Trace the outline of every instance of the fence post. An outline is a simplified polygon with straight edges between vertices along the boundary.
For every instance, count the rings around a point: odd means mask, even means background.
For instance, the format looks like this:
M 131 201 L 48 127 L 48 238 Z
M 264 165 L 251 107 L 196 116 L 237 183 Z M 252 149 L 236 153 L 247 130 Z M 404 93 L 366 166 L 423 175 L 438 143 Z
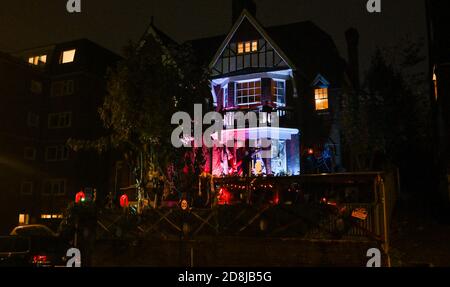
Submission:
M 382 213 L 383 215 L 383 242 L 382 247 L 387 257 L 387 267 L 391 267 L 391 264 L 389 252 L 389 235 L 388 220 L 387 203 L 386 196 L 386 192 L 384 184 L 384 181 L 381 175 L 378 175 L 377 178 L 378 183 L 380 187 L 381 195 L 381 199 L 383 211 Z

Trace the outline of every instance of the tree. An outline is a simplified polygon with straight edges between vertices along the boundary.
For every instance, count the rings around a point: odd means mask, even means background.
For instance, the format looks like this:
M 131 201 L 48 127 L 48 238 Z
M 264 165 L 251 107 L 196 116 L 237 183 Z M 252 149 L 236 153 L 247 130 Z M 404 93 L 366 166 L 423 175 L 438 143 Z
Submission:
M 366 170 L 383 169 L 386 164 L 394 164 L 398 166 L 402 164 L 413 146 L 416 151 L 422 149 L 428 135 L 428 127 L 427 116 L 429 112 L 429 105 L 426 104 L 427 94 L 424 90 L 425 84 L 423 73 L 417 72 L 417 68 L 424 58 L 420 56 L 421 45 L 410 41 L 404 41 L 399 45 L 383 49 L 377 48 L 372 58 L 371 63 L 365 78 L 363 91 L 354 91 L 343 101 L 342 121 L 344 140 L 350 151 L 352 166 L 351 170 Z
M 126 161 L 134 173 L 138 192 L 139 210 L 145 196 L 145 187 L 148 182 L 161 177 L 166 179 L 166 173 L 169 166 L 180 167 L 184 164 L 180 161 L 185 150 L 174 148 L 171 143 L 171 133 L 174 128 L 171 124 L 171 118 L 174 113 L 194 102 L 203 100 L 204 95 L 198 87 L 206 87 L 206 73 L 192 64 L 195 60 L 192 51 L 189 46 L 163 43 L 160 38 L 149 33 L 146 38 L 138 45 L 129 44 L 125 50 L 125 59 L 114 69 L 109 71 L 108 76 L 107 94 L 102 105 L 99 110 L 100 117 L 106 130 L 106 135 L 93 141 L 74 139 L 68 141 L 74 150 L 85 149 L 94 149 L 100 152 L 112 149 L 121 151 Z

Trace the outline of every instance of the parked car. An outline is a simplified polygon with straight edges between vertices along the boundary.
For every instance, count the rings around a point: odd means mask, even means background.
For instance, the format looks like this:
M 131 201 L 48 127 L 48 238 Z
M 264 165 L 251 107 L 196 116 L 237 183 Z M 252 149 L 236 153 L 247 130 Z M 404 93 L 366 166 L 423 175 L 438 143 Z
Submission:
M 17 236 L 2 236 L 0 239 L 0 266 L 32 266 L 31 250 L 31 246 L 30 239 Z
M 30 225 L 24 225 L 18 226 L 13 229 L 10 234 L 12 236 L 33 237 L 57 237 L 58 235 L 49 228 L 47 226 L 40 224 L 34 224 Z
M 11 232 L 10 236 L 2 239 L 4 247 L 3 248 L 4 253 L 8 252 L 7 248 L 11 249 L 10 253 L 14 254 L 18 261 L 19 262 L 7 260 L 3 263 L 9 263 L 13 265 L 26 266 L 36 266 L 40 267 L 45 266 L 50 266 L 65 265 L 65 254 L 68 248 L 68 246 L 58 235 L 45 225 L 35 224 L 31 225 L 16 226 Z M 28 251 L 24 251 L 26 244 L 24 240 L 28 241 Z

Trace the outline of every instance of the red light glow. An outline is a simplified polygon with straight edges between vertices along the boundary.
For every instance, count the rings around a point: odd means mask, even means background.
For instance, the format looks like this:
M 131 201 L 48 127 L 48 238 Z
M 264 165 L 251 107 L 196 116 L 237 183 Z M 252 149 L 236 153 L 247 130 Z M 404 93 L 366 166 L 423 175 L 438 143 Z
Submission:
M 47 260 L 47 256 L 45 255 L 36 255 L 34 256 L 33 257 L 33 264 L 41 264 L 49 262 Z
M 221 205 L 227 205 L 231 204 L 232 196 L 232 195 L 226 188 L 222 187 L 221 187 L 218 194 L 218 204 Z
M 75 197 L 75 203 L 77 203 L 84 202 L 86 198 L 85 193 L 82 191 L 81 191 L 77 193 Z
M 122 208 L 127 207 L 128 207 L 129 203 L 129 200 L 127 195 L 125 194 L 123 194 L 120 198 L 120 205 Z

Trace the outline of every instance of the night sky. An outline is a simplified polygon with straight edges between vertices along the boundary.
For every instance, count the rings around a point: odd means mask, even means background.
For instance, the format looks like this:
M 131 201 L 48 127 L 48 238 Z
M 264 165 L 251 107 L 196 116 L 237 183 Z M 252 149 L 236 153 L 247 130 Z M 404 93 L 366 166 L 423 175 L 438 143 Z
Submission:
M 143 34 L 153 14 L 157 26 L 178 41 L 227 33 L 231 25 L 231 0 L 208 1 L 204 0 L 167 0 L 163 1 L 151 0 L 82 0 L 82 14 L 68 14 L 65 8 L 66 0 L 41 0 L 37 1 L 27 0 L 2 0 L 0 14 L 0 51 L 11 52 L 33 47 L 82 38 L 87 38 L 118 53 L 128 40 L 136 41 Z M 408 35 L 414 40 L 420 38 L 426 39 L 424 0 L 382 0 L 382 13 L 369 14 L 366 9 L 366 0 L 255 0 L 257 7 L 257 19 L 265 26 L 275 25 L 307 20 L 313 21 L 333 37 L 343 57 L 347 57 L 344 31 L 352 25 L 360 31 L 360 46 L 361 72 L 367 67 L 369 57 L 376 46 L 388 46 L 398 43 L 402 37 Z

